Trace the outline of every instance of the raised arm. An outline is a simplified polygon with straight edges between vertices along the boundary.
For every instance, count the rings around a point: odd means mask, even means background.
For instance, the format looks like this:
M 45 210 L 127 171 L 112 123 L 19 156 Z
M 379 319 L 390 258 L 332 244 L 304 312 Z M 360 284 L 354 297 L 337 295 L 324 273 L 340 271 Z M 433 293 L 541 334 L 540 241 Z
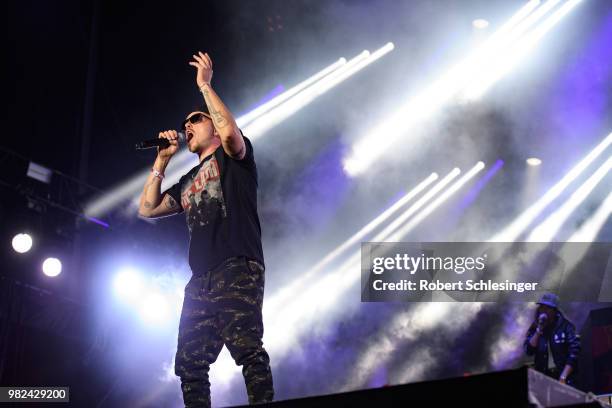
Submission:
M 172 196 L 166 193 L 161 194 L 161 184 L 165 170 L 171 158 L 178 149 L 178 136 L 176 131 L 167 131 L 159 133 L 159 137 L 169 139 L 171 144 L 166 148 L 158 150 L 158 154 L 144 187 L 143 192 L 140 198 L 139 211 L 139 215 L 146 218 L 157 218 L 172 215 L 181 211 L 181 207 Z
M 224 151 L 231 157 L 238 160 L 242 160 L 246 152 L 246 147 L 240 131 L 232 114 L 211 86 L 212 74 L 212 61 L 207 53 L 198 52 L 198 55 L 193 55 L 194 60 L 188 63 L 197 68 L 196 81 L 201 93 L 202 93 L 212 119 L 216 131 L 220 137 Z

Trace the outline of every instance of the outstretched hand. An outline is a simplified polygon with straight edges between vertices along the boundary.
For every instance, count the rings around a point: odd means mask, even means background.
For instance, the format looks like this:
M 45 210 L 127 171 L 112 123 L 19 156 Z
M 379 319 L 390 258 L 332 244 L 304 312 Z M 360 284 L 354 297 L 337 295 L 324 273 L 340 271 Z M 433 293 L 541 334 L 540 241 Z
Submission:
M 196 81 L 199 89 L 206 84 L 210 84 L 212 77 L 213 72 L 212 67 L 212 61 L 207 53 L 203 53 L 198 50 L 198 54 L 193 55 L 193 60 L 188 64 L 197 68 Z

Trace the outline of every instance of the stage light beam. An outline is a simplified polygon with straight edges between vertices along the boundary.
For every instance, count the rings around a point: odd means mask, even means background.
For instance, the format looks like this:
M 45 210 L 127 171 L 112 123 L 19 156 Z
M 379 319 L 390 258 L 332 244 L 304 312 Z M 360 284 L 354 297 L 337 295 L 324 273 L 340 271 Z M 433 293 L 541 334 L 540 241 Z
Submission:
M 346 58 L 342 57 L 337 61 L 302 82 L 270 100 L 270 101 L 254 109 L 248 113 L 240 117 L 236 121 L 238 126 L 243 127 L 247 125 L 251 122 L 292 97 L 345 65 L 347 62 Z
M 455 96 L 483 75 L 482 71 L 486 65 L 495 62 L 499 53 L 505 52 L 507 44 L 511 43 L 552 9 L 561 0 L 549 0 L 545 5 L 538 9 L 539 1 L 530 1 L 523 7 L 505 24 L 498 30 L 480 47 L 448 71 L 428 87 L 408 100 L 383 121 L 369 131 L 355 143 L 350 153 L 344 160 L 344 169 L 349 176 L 357 176 L 363 173 L 376 160 L 385 153 L 388 149 L 397 144 L 399 139 L 404 138 L 407 132 L 437 112 Z
M 346 259 L 339 267 L 335 268 L 333 272 L 318 279 L 312 284 L 302 287 L 294 296 L 292 301 L 275 309 L 275 315 L 267 318 L 265 324 L 267 328 L 266 342 L 278 353 L 286 351 L 289 345 L 309 323 L 314 316 L 328 316 L 329 312 L 347 290 L 354 285 L 359 278 L 361 255 L 359 250 Z M 452 185 L 430 204 L 427 203 L 447 185 L 460 174 L 460 170 L 455 168 L 422 197 L 410 207 L 392 223 L 372 238 L 371 242 L 392 242 L 401 240 L 405 234 L 423 220 L 460 188 L 484 168 L 484 163 L 478 162 L 472 169 Z M 415 216 L 416 222 L 409 222 L 403 225 L 416 211 L 428 205 Z M 319 299 L 315 305 L 311 304 L 313 298 Z
M 484 162 L 480 161 L 477 164 L 441 194 L 431 203 L 397 231 L 386 240 L 397 241 L 402 239 L 428 216 L 447 200 L 485 167 Z
M 281 307 L 299 291 L 302 286 L 312 280 L 313 276 L 338 258 L 349 249 L 354 249 L 359 243 L 362 240 L 391 217 L 400 209 L 412 200 L 439 177 L 436 173 L 432 173 L 415 187 L 397 201 L 390 207 L 371 221 L 340 245 L 330 252 L 306 272 L 278 291 L 268 300 L 266 300 L 266 307 L 275 310 Z
M 612 192 L 611 192 L 589 219 L 584 222 L 572 235 L 568 240 L 568 242 L 594 242 L 602 228 L 612 214 Z
M 546 218 L 541 224 L 534 228 L 527 240 L 530 242 L 548 242 L 552 240 L 570 216 L 586 199 L 595 188 L 608 174 L 612 166 L 612 156 L 607 161 L 596 170 L 566 201 L 561 207 Z
M 487 64 L 483 64 L 480 68 L 480 72 L 473 78 L 476 80 L 463 91 L 463 97 L 468 100 L 475 100 L 483 96 L 486 91 L 496 82 L 513 69 L 518 63 L 526 58 L 530 52 L 550 30 L 556 26 L 561 20 L 565 16 L 583 0 L 569 0 L 558 9 L 540 25 L 517 41 L 509 50 L 498 50 L 489 60 Z M 549 0 L 544 6 L 536 11 L 533 16 L 540 14 L 544 15 L 549 11 L 538 13 L 541 10 L 554 8 L 560 0 Z
M 545 208 L 557 198 L 575 180 L 612 144 L 612 133 L 611 133 L 601 142 L 575 166 L 558 182 L 551 188 L 538 200 L 524 211 L 505 228 L 490 239 L 489 242 L 514 242 L 542 212 Z
M 267 131 L 281 122 L 310 103 L 315 99 L 382 57 L 394 49 L 394 43 L 388 43 L 372 53 L 366 50 L 348 62 L 342 67 L 306 89 L 300 92 L 281 105 L 262 116 L 244 129 L 251 139 L 255 140 Z

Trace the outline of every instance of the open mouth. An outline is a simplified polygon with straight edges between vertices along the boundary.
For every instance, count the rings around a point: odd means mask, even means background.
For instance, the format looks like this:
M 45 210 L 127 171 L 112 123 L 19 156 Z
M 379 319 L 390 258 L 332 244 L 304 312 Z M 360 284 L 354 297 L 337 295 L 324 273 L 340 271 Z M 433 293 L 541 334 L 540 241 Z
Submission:
M 188 144 L 193 137 L 193 132 L 191 131 L 187 131 L 186 134 L 186 138 Z

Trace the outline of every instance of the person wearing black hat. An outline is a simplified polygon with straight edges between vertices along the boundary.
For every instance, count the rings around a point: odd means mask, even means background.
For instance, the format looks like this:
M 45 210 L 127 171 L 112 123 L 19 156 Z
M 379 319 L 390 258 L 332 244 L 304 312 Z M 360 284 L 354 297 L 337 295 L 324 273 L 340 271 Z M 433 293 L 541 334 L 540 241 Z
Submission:
M 573 385 L 576 377 L 578 356 L 581 348 L 579 335 L 576 334 L 575 326 L 563 315 L 558 306 L 559 300 L 558 296 L 552 293 L 545 293 L 537 303 L 538 307 L 535 312 L 534 320 L 527 332 L 524 344 L 524 349 L 527 355 L 534 356 L 535 369 L 557 379 L 561 382 Z
M 205 101 L 205 105 L 188 114 L 181 126 L 186 136 L 186 143 L 189 151 L 198 155 L 200 163 L 162 194 L 160 190 L 165 168 L 178 149 L 178 135 L 176 130 L 161 132 L 159 137 L 170 140 L 170 146 L 158 150 L 158 155 L 144 188 L 140 202 L 139 215 L 149 218 L 156 218 L 185 212 L 190 235 L 189 262 L 193 274 L 186 287 L 179 328 L 178 344 L 175 362 L 175 374 L 180 377 L 185 407 L 211 407 L 208 370 L 225 344 L 237 365 L 241 365 L 250 404 L 272 401 L 274 393 L 269 357 L 262 343 L 263 332 L 262 309 L 264 290 L 264 261 L 261 240 L 261 231 L 257 208 L 257 172 L 252 145 L 237 126 L 235 119 L 211 86 L 212 62 L 208 54 L 199 52 L 189 64 L 196 68 L 196 83 Z

